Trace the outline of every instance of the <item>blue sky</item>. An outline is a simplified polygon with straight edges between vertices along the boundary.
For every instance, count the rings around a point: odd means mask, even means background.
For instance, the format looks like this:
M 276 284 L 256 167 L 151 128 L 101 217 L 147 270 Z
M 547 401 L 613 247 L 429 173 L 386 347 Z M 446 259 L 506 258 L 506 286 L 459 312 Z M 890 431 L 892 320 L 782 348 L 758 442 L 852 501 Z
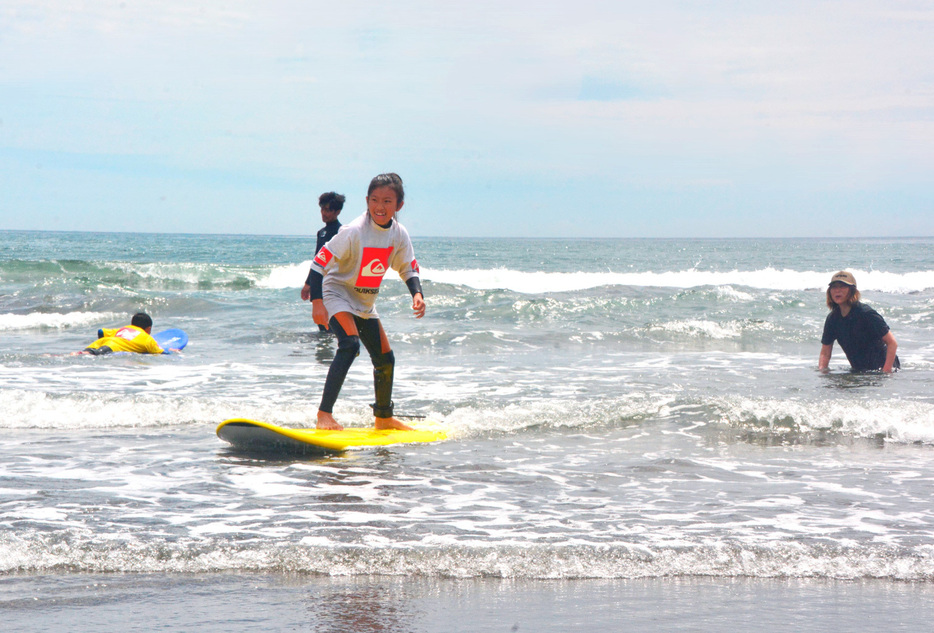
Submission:
M 870 1 L 820 2 L 670 2 L 507 0 L 364 2 L 205 0 L 4 0 L 0 7 L 0 229 L 311 234 L 320 226 L 316 196 L 331 189 L 348 195 L 344 221 L 362 213 L 367 183 L 377 173 L 396 170 L 407 183 L 407 203 L 400 218 L 414 236 L 557 236 L 561 237 L 934 236 L 934 6 L 931 2 Z

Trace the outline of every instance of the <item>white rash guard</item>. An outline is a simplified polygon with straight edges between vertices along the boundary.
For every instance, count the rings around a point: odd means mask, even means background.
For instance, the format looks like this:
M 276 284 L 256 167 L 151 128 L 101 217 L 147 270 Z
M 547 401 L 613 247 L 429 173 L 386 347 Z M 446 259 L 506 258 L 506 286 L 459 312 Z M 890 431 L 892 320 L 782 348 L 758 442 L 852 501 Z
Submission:
M 349 312 L 363 318 L 379 318 L 375 308 L 375 302 L 383 276 L 388 268 L 395 269 L 404 282 L 420 275 L 411 240 L 405 228 L 395 218 L 386 229 L 375 223 L 367 212 L 352 222 L 342 226 L 340 230 L 315 256 L 311 268 L 323 275 L 322 290 L 322 299 L 330 317 L 340 312 Z

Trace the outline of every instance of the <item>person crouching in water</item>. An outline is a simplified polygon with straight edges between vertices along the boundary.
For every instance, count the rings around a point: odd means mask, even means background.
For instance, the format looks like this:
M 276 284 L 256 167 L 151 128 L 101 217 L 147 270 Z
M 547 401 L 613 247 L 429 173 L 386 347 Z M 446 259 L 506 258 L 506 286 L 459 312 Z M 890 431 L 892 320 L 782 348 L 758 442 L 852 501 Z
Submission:
M 131 324 L 120 328 L 99 330 L 99 338 L 86 348 L 84 352 L 96 355 L 100 355 L 115 352 L 128 352 L 152 354 L 162 354 L 164 351 L 151 335 L 153 321 L 148 314 L 141 312 L 134 315 L 131 320 Z
M 389 267 L 397 271 L 413 297 L 412 308 L 416 318 L 423 318 L 426 308 L 419 277 L 419 270 L 409 235 L 396 218 L 404 203 L 403 182 L 397 174 L 390 173 L 376 176 L 369 185 L 367 196 L 367 212 L 342 228 L 315 256 L 309 275 L 314 322 L 328 326 L 337 337 L 337 351 L 329 369 L 317 417 L 317 429 L 340 430 L 344 428 L 333 418 L 333 408 L 348 371 L 363 344 L 372 359 L 376 402 L 373 406 L 376 428 L 409 430 L 413 428 L 393 418 L 392 388 L 393 384 L 394 356 L 375 308 L 375 303 L 383 276 Z
M 822 346 L 819 359 L 819 370 L 827 371 L 835 340 L 839 343 L 851 365 L 853 371 L 866 371 L 881 370 L 886 373 L 891 373 L 901 367 L 896 352 L 898 345 L 896 340 L 882 316 L 872 308 L 860 302 L 861 295 L 856 286 L 856 279 L 850 272 L 840 271 L 833 275 L 826 293 L 827 306 L 831 311 L 826 318 L 821 342 Z

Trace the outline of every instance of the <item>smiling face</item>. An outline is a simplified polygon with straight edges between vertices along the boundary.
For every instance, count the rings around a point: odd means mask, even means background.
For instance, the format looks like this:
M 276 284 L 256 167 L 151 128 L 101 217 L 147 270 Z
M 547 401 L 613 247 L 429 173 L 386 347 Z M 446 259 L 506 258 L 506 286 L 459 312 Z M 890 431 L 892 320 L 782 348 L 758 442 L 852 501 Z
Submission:
M 373 221 L 382 226 L 389 224 L 396 214 L 402 207 L 403 203 L 398 201 L 396 193 L 394 189 L 388 186 L 375 187 L 367 197 L 367 206 L 368 212 Z

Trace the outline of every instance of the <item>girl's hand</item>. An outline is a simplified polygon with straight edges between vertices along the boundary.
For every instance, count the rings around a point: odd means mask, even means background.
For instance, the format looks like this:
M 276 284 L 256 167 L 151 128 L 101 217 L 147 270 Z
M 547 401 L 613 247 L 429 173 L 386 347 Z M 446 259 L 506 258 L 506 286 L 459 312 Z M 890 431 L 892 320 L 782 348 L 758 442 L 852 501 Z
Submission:
M 426 309 L 426 304 L 421 293 L 416 293 L 413 298 L 412 308 L 416 318 L 421 318 L 424 316 Z
M 329 317 L 327 310 L 324 305 L 323 300 L 319 299 L 312 300 L 313 312 L 312 310 L 313 321 L 317 324 L 322 325 L 327 329 L 329 329 L 328 323 Z

